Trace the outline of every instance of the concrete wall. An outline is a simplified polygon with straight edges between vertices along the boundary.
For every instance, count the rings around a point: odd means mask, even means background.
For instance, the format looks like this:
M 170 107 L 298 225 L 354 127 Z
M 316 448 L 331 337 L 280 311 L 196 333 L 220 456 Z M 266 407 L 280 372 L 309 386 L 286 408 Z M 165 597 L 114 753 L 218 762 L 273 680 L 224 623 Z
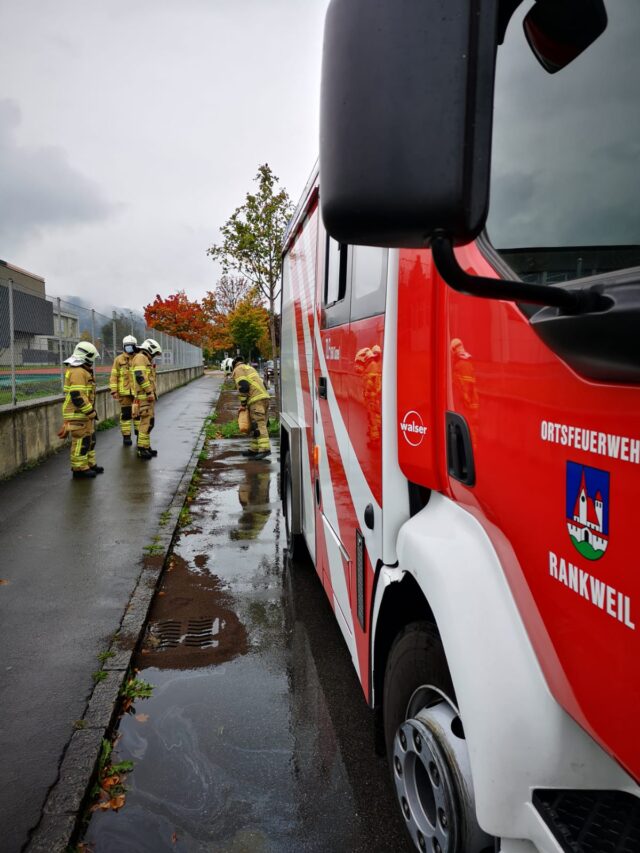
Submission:
M 57 433 L 62 424 L 62 410 L 63 394 L 27 403 L 20 403 L 16 407 L 0 411 L 0 479 L 10 476 L 24 466 L 36 463 L 68 443 L 68 439 L 62 440 L 58 438 Z M 200 366 L 157 373 L 157 391 L 160 396 L 203 375 L 203 368 Z M 117 419 L 119 415 L 119 406 L 111 396 L 108 388 L 100 388 L 97 393 L 95 407 L 100 421 L 111 418 Z

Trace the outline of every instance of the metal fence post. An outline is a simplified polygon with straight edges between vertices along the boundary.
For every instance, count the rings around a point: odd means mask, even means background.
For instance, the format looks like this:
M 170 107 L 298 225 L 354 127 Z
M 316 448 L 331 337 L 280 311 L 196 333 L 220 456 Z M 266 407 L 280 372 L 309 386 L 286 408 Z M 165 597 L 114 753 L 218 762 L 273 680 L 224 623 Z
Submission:
M 91 340 L 94 345 L 95 345 L 95 309 L 91 309 Z
M 57 298 L 58 332 L 58 344 L 59 352 L 60 370 L 61 388 L 64 392 L 64 363 L 63 354 L 62 331 L 61 302 L 60 296 Z
M 9 333 L 11 353 L 10 363 L 11 365 L 11 393 L 12 403 L 15 407 L 17 401 L 16 396 L 16 376 L 15 353 L 15 340 L 14 317 L 13 292 L 13 280 L 9 278 L 8 283 L 9 311 Z
M 117 349 L 116 348 L 116 337 L 117 333 L 116 324 L 116 314 L 115 309 L 112 313 L 112 325 L 113 347 L 113 357 L 115 361 Z

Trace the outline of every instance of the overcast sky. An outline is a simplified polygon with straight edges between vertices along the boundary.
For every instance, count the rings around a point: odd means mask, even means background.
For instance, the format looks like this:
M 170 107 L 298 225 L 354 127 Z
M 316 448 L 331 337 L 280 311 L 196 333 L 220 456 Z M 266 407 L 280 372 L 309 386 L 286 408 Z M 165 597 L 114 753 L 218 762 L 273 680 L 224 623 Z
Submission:
M 136 310 L 159 294 L 185 289 L 192 298 L 201 298 L 220 274 L 205 251 L 218 237 L 218 229 L 243 199 L 261 162 L 268 162 L 296 203 L 317 155 L 319 83 L 323 19 L 327 0 L 5 0 L 0 5 L 0 28 L 3 34 L 0 56 L 0 258 L 44 277 L 48 294 L 84 296 L 98 306 L 113 303 Z

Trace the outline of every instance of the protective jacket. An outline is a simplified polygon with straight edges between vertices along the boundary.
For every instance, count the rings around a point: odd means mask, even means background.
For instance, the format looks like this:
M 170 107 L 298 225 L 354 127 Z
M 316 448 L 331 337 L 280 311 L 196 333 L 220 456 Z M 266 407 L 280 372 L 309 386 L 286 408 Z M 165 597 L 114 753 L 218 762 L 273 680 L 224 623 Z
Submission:
M 256 370 L 249 365 L 240 362 L 235 368 L 232 375 L 234 381 L 240 393 L 240 404 L 249 406 L 261 400 L 269 400 L 269 395 L 262 380 Z
M 131 380 L 130 364 L 132 356 L 123 352 L 116 357 L 113 363 L 110 378 L 110 390 L 122 396 L 133 396 Z
M 156 373 L 152 362 L 144 352 L 139 352 L 132 356 L 130 363 L 131 389 L 130 394 L 141 401 L 146 400 L 149 394 L 156 395 Z
M 69 366 L 65 372 L 64 389 L 65 397 L 63 405 L 63 417 L 65 421 L 84 421 L 95 415 L 94 408 L 96 383 L 92 371 L 82 366 Z

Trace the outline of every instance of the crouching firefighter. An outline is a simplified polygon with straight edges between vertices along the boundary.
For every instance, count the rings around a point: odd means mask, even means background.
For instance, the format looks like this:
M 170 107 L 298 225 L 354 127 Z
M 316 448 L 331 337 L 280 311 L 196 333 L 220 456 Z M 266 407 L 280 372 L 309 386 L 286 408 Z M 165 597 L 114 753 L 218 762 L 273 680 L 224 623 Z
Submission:
M 95 429 L 97 415 L 94 407 L 96 387 L 93 370 L 95 360 L 99 353 L 92 343 L 82 341 L 76 346 L 72 355 L 65 362 L 68 366 L 65 372 L 63 413 L 64 425 L 59 434 L 61 438 L 68 434 L 72 440 L 70 452 L 72 476 L 77 479 L 95 478 L 97 474 L 103 473 L 104 468 L 96 464 L 95 446 L 96 444 Z
M 134 393 L 132 389 L 130 364 L 137 349 L 137 339 L 132 335 L 128 335 L 123 338 L 123 352 L 115 357 L 111 371 L 110 380 L 110 389 L 112 397 L 120 403 L 120 426 L 124 446 L 132 446 L 131 434 L 132 430 L 132 408 L 134 400 Z
M 267 418 L 269 399 L 269 395 L 261 378 L 254 368 L 246 364 L 240 356 L 233 359 L 233 379 L 240 394 L 240 402 L 242 407 L 248 407 L 251 424 L 251 439 L 249 449 L 242 454 L 255 459 L 263 459 L 271 455 L 270 442 L 267 426 Z
M 138 352 L 132 357 L 130 366 L 132 387 L 134 394 L 134 407 L 137 408 L 139 417 L 137 454 L 140 459 L 147 460 L 157 456 L 157 450 L 152 449 L 150 443 L 150 434 L 155 423 L 154 411 L 156 396 L 156 376 L 153 358 L 163 353 L 157 341 L 147 338 L 138 348 Z

